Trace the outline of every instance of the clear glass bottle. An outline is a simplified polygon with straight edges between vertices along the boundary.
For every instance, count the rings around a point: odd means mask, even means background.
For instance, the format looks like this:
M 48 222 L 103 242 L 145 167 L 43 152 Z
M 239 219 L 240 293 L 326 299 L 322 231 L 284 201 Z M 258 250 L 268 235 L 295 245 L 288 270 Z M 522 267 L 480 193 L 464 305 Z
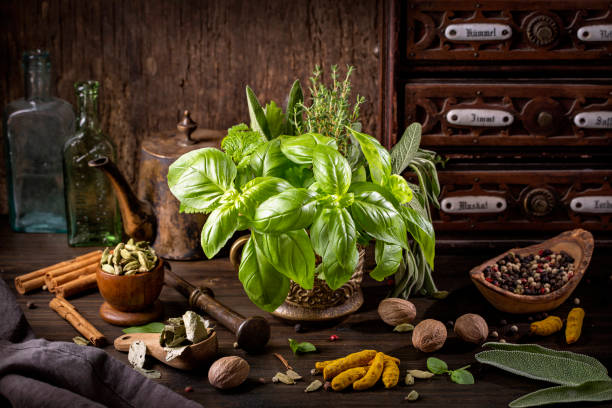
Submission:
M 41 49 L 24 53 L 23 62 L 25 85 L 25 97 L 12 102 L 4 109 L 3 126 L 6 152 L 10 224 L 13 230 L 21 232 L 66 232 L 66 223 L 62 171 L 62 148 L 66 140 L 74 134 L 74 113 L 71 105 L 66 101 L 51 96 L 51 67 L 49 54 Z
M 122 240 L 122 223 L 117 201 L 109 180 L 99 169 L 88 167 L 88 162 L 104 155 L 115 161 L 115 148 L 113 144 L 103 133 L 100 128 L 98 116 L 98 95 L 99 83 L 94 81 L 75 82 L 75 89 L 77 97 L 77 129 L 75 135 L 64 144 L 64 175 L 66 210 L 68 221 L 68 243 L 72 246 L 114 246 Z

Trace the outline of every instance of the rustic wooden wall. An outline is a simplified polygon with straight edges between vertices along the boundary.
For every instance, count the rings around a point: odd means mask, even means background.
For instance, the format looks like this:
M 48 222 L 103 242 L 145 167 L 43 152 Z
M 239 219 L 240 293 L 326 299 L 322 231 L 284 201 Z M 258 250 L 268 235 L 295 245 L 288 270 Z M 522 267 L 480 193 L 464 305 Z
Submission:
M 352 64 L 357 68 L 353 81 L 354 89 L 368 99 L 361 112 L 366 131 L 376 132 L 378 112 L 378 55 L 379 0 L 220 0 L 216 1 L 120 0 L 44 0 L 0 1 L 0 106 L 22 96 L 23 90 L 20 56 L 24 50 L 42 47 L 51 52 L 58 95 L 74 104 L 73 81 L 85 79 L 97 79 L 102 83 L 101 106 L 102 125 L 118 147 L 119 165 L 131 182 L 135 181 L 140 141 L 150 132 L 174 128 L 182 109 L 192 109 L 194 119 L 203 127 L 223 129 L 248 118 L 244 93 L 245 84 L 253 87 L 261 101 L 272 99 L 282 103 L 294 78 L 300 78 L 304 86 L 315 63 L 323 66 Z M 0 157 L 0 213 L 7 213 L 4 153 Z

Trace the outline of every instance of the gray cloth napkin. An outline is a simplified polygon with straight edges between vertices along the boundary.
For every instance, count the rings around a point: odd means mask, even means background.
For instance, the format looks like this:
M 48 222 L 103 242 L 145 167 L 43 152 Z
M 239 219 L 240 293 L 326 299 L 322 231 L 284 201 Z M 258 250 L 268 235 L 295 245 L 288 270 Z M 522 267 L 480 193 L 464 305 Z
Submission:
M 36 339 L 13 295 L 3 279 L 0 279 L 0 313 L 2 323 L 0 325 L 0 406 L 4 406 L 7 402 L 14 407 L 117 407 L 202 407 L 200 404 L 185 398 L 169 389 L 148 379 L 128 366 L 110 356 L 102 350 L 92 347 L 86 347 L 66 342 L 52 342 L 42 339 Z

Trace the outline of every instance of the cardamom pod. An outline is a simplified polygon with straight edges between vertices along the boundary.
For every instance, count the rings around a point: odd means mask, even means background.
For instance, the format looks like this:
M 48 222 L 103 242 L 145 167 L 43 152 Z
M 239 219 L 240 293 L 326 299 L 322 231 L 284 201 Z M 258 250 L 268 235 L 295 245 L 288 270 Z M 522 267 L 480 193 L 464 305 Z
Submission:
M 120 265 L 115 264 L 114 267 L 114 274 L 117 275 L 121 275 L 122 273 L 122 269 Z
M 120 253 L 122 258 L 128 260 L 132 258 L 132 252 L 126 249 L 121 249 Z
M 423 379 L 427 379 L 433 377 L 434 375 L 434 373 L 428 371 L 416 370 L 408 370 L 408 374 L 412 375 L 415 378 Z
M 108 258 L 110 252 L 110 248 L 108 247 L 106 247 L 103 252 L 101 258 L 101 264 L 105 264 Z
M 137 261 L 131 261 L 122 267 L 124 271 L 136 270 L 140 267 L 140 263 Z
M 294 380 L 298 380 L 302 379 L 302 376 L 301 376 L 296 372 L 292 370 L 287 370 L 286 373 L 287 376 Z
M 304 392 L 311 392 L 315 391 L 319 389 L 323 386 L 323 383 L 319 380 L 315 380 L 309 384 L 306 388 Z
M 277 372 L 275 376 L 272 379 L 273 382 L 279 382 L 279 381 L 285 384 L 290 385 L 295 384 L 295 380 L 290 377 L 286 374 L 279 372 Z
M 419 395 L 417 391 L 416 390 L 412 390 L 404 399 L 410 401 L 416 401 L 419 397 Z
M 102 264 L 101 267 L 104 272 L 111 274 L 115 274 L 115 270 L 114 267 L 108 264 Z
M 409 373 L 407 373 L 405 379 L 405 384 L 408 385 L 413 385 L 415 381 L 415 380 L 414 376 Z

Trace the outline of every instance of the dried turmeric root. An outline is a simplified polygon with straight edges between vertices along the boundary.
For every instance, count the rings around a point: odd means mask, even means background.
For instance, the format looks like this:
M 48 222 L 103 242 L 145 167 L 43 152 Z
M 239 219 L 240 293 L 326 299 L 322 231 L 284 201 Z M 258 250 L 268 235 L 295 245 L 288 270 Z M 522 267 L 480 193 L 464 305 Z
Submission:
M 355 367 L 344 371 L 334 377 L 331 383 L 332 389 L 335 391 L 339 391 L 345 389 L 356 381 L 365 376 L 367 372 L 367 369 L 363 367 Z
M 315 369 L 321 371 L 328 365 L 338 360 L 326 360 L 328 361 L 316 362 L 315 363 Z
M 581 331 L 585 315 L 585 311 L 581 308 L 573 308 L 568 315 L 566 329 L 565 333 L 566 337 L 566 343 L 571 344 L 577 341 L 581 335 Z
M 390 361 L 394 362 L 395 364 L 399 366 L 400 361 L 398 358 L 391 356 L 387 355 L 383 353 L 385 362 Z M 367 365 L 370 366 L 374 360 L 372 359 L 373 360 L 369 361 Z
M 382 373 L 382 381 L 384 385 L 387 389 L 395 387 L 397 385 L 399 378 L 399 367 L 393 360 L 385 358 L 388 357 L 385 355 L 383 372 Z
M 542 336 L 547 336 L 552 334 L 560 330 L 563 326 L 563 322 L 559 317 L 555 316 L 550 316 L 543 320 L 531 323 L 530 328 L 530 333 Z
M 343 358 L 333 361 L 324 367 L 323 372 L 323 376 L 326 381 L 351 368 L 365 366 L 373 358 L 374 358 L 377 352 L 374 350 L 362 350 L 362 351 L 350 354 Z
M 373 386 L 380 378 L 382 374 L 384 365 L 384 353 L 378 352 L 364 377 L 353 383 L 353 389 L 358 391 L 367 389 Z

